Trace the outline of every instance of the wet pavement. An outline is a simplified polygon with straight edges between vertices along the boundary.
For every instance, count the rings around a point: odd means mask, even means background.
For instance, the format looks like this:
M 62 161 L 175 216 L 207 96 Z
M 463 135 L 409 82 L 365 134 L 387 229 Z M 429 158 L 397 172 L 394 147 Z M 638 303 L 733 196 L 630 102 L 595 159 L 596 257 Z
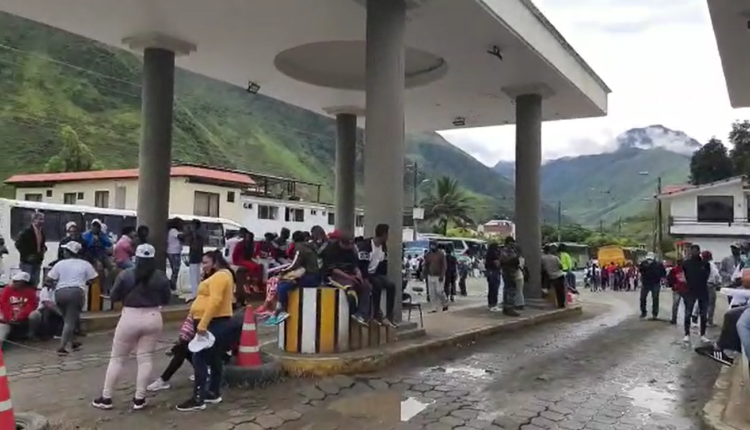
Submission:
M 318 381 L 289 381 L 271 387 L 248 390 L 230 390 L 225 393 L 225 402 L 198 413 L 176 413 L 170 408 L 190 394 L 186 368 L 175 377 L 176 388 L 148 400 L 153 407 L 141 412 L 127 412 L 127 395 L 133 384 L 119 386 L 117 411 L 104 412 L 94 410 L 87 404 L 100 386 L 103 368 L 75 370 L 33 379 L 34 383 L 48 384 L 47 394 L 21 394 L 22 409 L 34 409 L 35 397 L 39 408 L 78 429 L 165 429 L 192 426 L 217 430 L 319 430 L 352 429 L 374 430 L 417 429 L 431 430 L 600 429 L 701 429 L 699 415 L 718 373 L 718 365 L 697 355 L 681 341 L 680 329 L 663 321 L 640 321 L 636 307 L 637 293 L 583 293 L 584 315 L 569 320 L 523 329 L 490 338 L 462 349 L 452 349 L 374 374 L 351 377 L 339 376 Z M 665 293 L 662 299 L 664 316 L 670 301 Z M 16 380 L 12 389 L 32 381 Z M 126 377 L 132 381 L 132 368 Z

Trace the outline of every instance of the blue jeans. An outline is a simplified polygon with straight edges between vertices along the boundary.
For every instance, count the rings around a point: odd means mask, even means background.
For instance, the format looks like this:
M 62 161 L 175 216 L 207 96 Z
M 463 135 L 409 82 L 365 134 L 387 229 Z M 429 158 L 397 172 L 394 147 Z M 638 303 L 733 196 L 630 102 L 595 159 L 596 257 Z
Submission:
M 295 280 L 284 280 L 279 282 L 277 286 L 277 296 L 281 311 L 287 311 L 289 293 L 293 290 L 299 287 L 306 288 L 314 288 L 320 286 L 320 276 L 316 274 L 306 274 Z
M 193 354 L 193 364 L 195 376 L 194 387 L 194 394 L 195 400 L 199 403 L 203 403 L 209 393 L 212 396 L 219 396 L 223 377 L 224 364 L 223 355 L 230 345 L 233 325 L 230 317 L 223 317 L 219 318 L 215 318 L 209 323 L 208 330 L 215 336 L 215 342 L 212 347 Z M 211 377 L 209 381 L 208 373 L 209 367 L 211 372 Z M 200 321 L 195 321 L 196 326 Z
M 741 344 L 745 354 L 749 361 L 750 359 L 750 311 L 746 310 L 742 314 L 739 319 L 737 323 L 737 329 Z
M 117 265 L 118 268 L 124 270 L 131 268 L 133 268 L 135 265 L 133 261 L 129 260 L 125 260 L 125 261 L 118 262 Z
M 501 283 L 501 278 L 499 270 L 487 270 L 488 296 L 488 307 L 492 308 L 498 305 L 498 299 L 499 291 Z
M 167 257 L 171 271 L 171 275 L 170 279 L 172 284 L 172 289 L 176 288 L 178 277 L 182 262 L 181 254 L 167 254 Z

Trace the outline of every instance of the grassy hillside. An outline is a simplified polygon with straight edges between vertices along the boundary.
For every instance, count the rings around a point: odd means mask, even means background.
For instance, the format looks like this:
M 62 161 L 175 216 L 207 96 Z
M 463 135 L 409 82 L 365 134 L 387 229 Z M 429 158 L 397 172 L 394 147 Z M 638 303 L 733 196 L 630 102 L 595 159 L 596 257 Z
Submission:
M 657 187 L 657 178 L 661 175 L 663 184 L 674 184 L 686 182 L 689 174 L 689 157 L 660 148 L 641 149 L 633 147 L 624 147 L 614 152 L 576 157 L 568 157 L 548 162 L 542 167 L 542 197 L 549 206 L 561 200 L 564 213 L 567 217 L 575 219 L 582 224 L 596 226 L 601 221 L 607 224 L 615 222 L 621 218 L 627 218 L 641 213 L 652 204 L 643 200 L 654 195 Z M 514 178 L 514 163 L 500 162 L 495 167 L 495 171 L 508 178 Z M 649 172 L 643 176 L 641 172 Z
M 137 145 L 140 129 L 140 59 L 127 52 L 107 47 L 77 36 L 5 14 L 0 12 L 0 140 L 6 156 L 0 158 L 0 180 L 16 173 L 41 171 L 48 159 L 59 151 L 59 129 L 69 124 L 94 152 L 98 162 L 107 168 L 133 167 L 137 165 Z M 285 176 L 323 184 L 322 199 L 332 202 L 335 125 L 331 119 L 261 95 L 250 95 L 240 88 L 184 71 L 177 71 L 173 158 L 178 161 L 190 161 Z M 455 178 L 476 197 L 473 217 L 481 220 L 511 213 L 513 188 L 510 182 L 434 133 L 407 136 L 407 158 L 419 162 L 422 180 L 447 175 Z M 412 175 L 408 171 L 405 177 L 406 204 L 411 205 Z M 554 218 L 554 210 L 545 207 L 545 216 Z M 360 157 L 358 164 L 360 183 L 362 176 L 362 161 Z M 429 182 L 419 189 L 423 193 L 429 189 Z

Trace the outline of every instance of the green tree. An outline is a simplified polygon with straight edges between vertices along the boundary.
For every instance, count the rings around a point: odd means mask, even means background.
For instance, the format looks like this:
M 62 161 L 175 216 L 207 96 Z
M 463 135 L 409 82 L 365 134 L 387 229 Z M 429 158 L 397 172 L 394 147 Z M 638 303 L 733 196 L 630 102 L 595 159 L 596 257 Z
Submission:
M 71 172 L 75 172 L 95 170 L 100 170 L 101 168 L 90 148 L 80 140 L 78 135 L 72 127 L 66 125 L 61 128 L 59 134 L 61 142 L 61 148 L 59 153 L 49 159 L 45 167 L 45 171 L 50 173 Z
M 732 124 L 732 128 L 729 134 L 729 139 L 733 146 L 729 154 L 731 160 L 734 168 L 734 175 L 750 174 L 750 121 L 745 120 L 743 121 L 736 121 Z
M 728 154 L 727 149 L 720 140 L 713 138 L 692 154 L 690 162 L 690 183 L 697 185 L 708 183 L 728 178 L 734 175 L 733 161 Z
M 424 209 L 424 214 L 425 220 L 435 223 L 439 234 L 447 234 L 449 223 L 460 227 L 472 222 L 469 216 L 471 209 L 472 198 L 460 187 L 457 180 L 445 176 L 438 179 L 434 187 L 426 197 L 422 199 L 421 205 Z

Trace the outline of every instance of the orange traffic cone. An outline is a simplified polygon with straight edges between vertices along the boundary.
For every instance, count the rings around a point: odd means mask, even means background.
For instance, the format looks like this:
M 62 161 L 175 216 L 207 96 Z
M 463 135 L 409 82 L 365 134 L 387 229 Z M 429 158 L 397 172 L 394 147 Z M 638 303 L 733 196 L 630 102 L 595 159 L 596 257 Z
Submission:
M 16 430 L 16 425 L 15 418 L 12 406 L 10 393 L 7 376 L 7 372 L 2 353 L 0 349 L 0 430 Z
M 237 357 L 237 364 L 241 367 L 256 367 L 262 365 L 261 357 L 256 329 L 256 325 L 254 311 L 249 304 L 246 308 L 238 352 Z

